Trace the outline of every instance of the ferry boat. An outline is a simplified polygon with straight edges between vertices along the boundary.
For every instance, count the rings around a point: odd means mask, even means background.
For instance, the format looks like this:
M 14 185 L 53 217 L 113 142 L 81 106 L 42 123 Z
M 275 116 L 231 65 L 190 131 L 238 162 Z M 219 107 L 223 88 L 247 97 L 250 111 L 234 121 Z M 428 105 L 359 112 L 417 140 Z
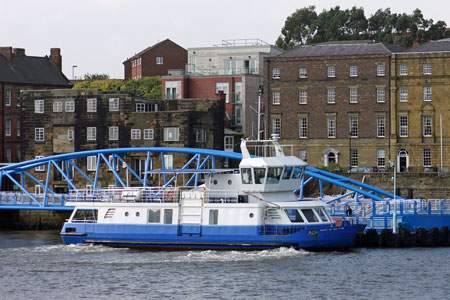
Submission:
M 289 247 L 316 250 L 346 249 L 351 247 L 358 232 L 363 230 L 365 225 L 344 222 L 338 226 L 328 213 L 322 200 L 298 200 L 293 191 L 298 189 L 307 163 L 294 156 L 285 156 L 276 138 L 269 140 L 273 145 L 274 156 L 269 157 L 252 157 L 246 145 L 251 141 L 241 140 L 242 158 L 238 169 L 168 170 L 160 170 L 161 173 L 201 172 L 205 179 L 204 184 L 198 186 L 125 188 L 74 193 L 67 205 L 75 207 L 71 216 L 64 225 L 61 232 L 62 239 L 65 244 L 75 244 L 79 243 L 98 244 L 116 247 L 143 248 L 150 250 L 256 250 Z

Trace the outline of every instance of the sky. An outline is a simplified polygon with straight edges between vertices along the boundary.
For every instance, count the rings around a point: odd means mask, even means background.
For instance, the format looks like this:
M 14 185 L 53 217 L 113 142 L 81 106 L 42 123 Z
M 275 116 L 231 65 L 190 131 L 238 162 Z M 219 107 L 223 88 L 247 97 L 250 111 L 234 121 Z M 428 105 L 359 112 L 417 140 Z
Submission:
M 162 1 L 139 0 L 0 0 L 0 46 L 10 46 L 14 48 L 24 48 L 29 56 L 44 56 L 50 54 L 50 48 L 61 48 L 63 72 L 70 80 L 74 76 L 81 79 L 85 74 L 108 74 L 112 78 L 124 79 L 123 61 L 153 44 L 168 38 L 185 48 L 213 46 L 229 39 L 260 39 L 273 45 L 279 35 L 287 17 L 300 8 L 315 5 L 317 13 L 339 5 L 343 10 L 355 6 L 364 8 L 367 19 L 379 9 L 391 8 L 391 12 L 412 14 L 414 9 L 419 8 L 426 19 L 443 20 L 450 28 L 450 0 L 430 0 L 425 2 L 417 0 L 380 0 L 376 1 L 328 0 L 319 1 L 287 0 L 170 0 Z

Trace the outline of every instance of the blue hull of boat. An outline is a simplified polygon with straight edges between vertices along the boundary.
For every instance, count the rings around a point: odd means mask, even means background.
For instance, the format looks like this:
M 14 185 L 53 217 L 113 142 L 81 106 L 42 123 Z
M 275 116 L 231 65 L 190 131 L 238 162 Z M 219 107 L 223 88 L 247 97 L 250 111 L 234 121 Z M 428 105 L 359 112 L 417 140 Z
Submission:
M 345 225 L 341 226 L 319 225 L 295 226 L 228 226 L 206 225 L 201 226 L 189 225 L 138 225 L 83 223 L 66 223 L 62 229 L 61 236 L 65 244 L 77 244 L 82 243 L 99 244 L 117 247 L 144 248 L 150 250 L 202 250 L 206 249 L 225 250 L 250 250 L 271 249 L 281 247 L 289 247 L 307 249 L 344 249 L 349 248 L 353 245 L 357 232 L 363 230 L 365 225 Z

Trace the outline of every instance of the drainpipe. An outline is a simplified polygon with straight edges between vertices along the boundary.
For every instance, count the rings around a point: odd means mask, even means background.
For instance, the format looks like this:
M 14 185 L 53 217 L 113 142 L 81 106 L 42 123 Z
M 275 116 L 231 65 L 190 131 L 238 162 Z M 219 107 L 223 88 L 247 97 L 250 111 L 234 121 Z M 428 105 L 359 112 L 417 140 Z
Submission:
M 2 81 L 2 86 L 1 101 L 0 105 L 2 112 L 1 123 L 2 121 L 2 126 L 0 126 L 1 129 L 2 127 L 1 137 L 2 135 L 2 155 L 1 159 L 3 163 L 5 160 L 5 133 L 4 135 L 5 129 L 4 131 L 5 122 L 4 124 L 5 114 L 4 100 L 5 94 L 5 86 L 3 82 Z

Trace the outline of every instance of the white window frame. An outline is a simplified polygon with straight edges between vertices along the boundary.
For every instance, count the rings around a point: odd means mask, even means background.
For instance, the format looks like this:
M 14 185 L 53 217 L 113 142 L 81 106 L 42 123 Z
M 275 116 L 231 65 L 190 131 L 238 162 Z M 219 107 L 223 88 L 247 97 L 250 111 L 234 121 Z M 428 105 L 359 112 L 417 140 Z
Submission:
M 377 64 L 377 69 L 376 73 L 377 77 L 384 77 L 385 75 L 385 64 Z
M 205 129 L 196 129 L 196 142 L 201 143 L 205 143 L 207 138 L 207 134 Z
M 432 87 L 427 86 L 423 88 L 423 101 L 428 101 L 426 102 L 432 101 Z
M 427 115 L 423 116 L 423 136 L 426 137 L 431 137 L 432 135 L 432 118 L 430 115 Z
M 399 69 L 399 74 L 403 76 L 406 75 L 408 75 L 408 65 L 406 64 L 400 64 Z
M 230 95 L 229 88 L 229 83 L 227 82 L 217 82 L 216 85 L 216 94 L 220 92 L 218 91 L 222 91 L 226 96 L 225 101 L 227 103 L 229 103 L 229 93 Z
M 160 57 L 156 57 L 156 64 L 158 65 L 162 65 L 164 62 L 164 58 L 159 56 Z
M 96 132 L 96 127 L 87 127 L 87 141 L 96 141 L 96 136 L 97 130 Z
M 167 169 L 173 169 L 173 155 L 169 154 L 164 154 L 164 168 Z
M 65 104 L 65 111 L 68 112 L 74 112 L 75 110 L 75 102 L 71 100 L 72 101 L 66 101 Z
M 382 138 L 384 138 L 386 134 L 386 127 L 385 116 L 376 116 L 377 128 L 377 137 Z
M 111 141 L 115 141 L 119 140 L 119 127 L 117 126 L 110 126 L 109 129 L 109 140 Z
M 136 103 L 136 112 L 143 112 L 147 111 L 145 109 L 145 103 Z
M 53 112 L 63 112 L 63 103 L 60 101 L 57 101 L 53 102 Z
M 272 134 L 278 134 L 279 137 L 281 137 L 281 118 L 272 118 Z
M 96 171 L 97 169 L 97 156 L 95 155 L 91 156 L 88 156 L 87 159 L 87 171 Z
M 328 66 L 327 69 L 327 77 L 330 78 L 335 78 L 336 76 L 336 70 L 335 66 Z
M 38 184 L 39 185 L 35 185 L 35 195 L 43 195 L 45 191 L 45 188 L 42 186 Z
M 352 103 L 358 103 L 358 88 L 349 88 L 349 102 Z
M 120 99 L 118 98 L 109 98 L 109 111 L 111 112 L 115 112 L 119 111 L 120 103 Z
M 35 166 L 35 171 L 40 172 L 44 172 L 45 170 L 45 165 L 41 165 L 36 167 Z M 35 156 L 35 160 L 36 159 L 44 158 L 44 156 Z
M 140 140 L 141 138 L 141 129 L 131 129 L 131 139 L 134 140 Z
M 6 118 L 8 119 L 5 119 L 5 136 L 11 136 L 12 132 L 12 120 L 10 118 Z
M 352 77 L 358 77 L 358 66 L 356 65 L 350 65 L 349 70 L 349 76 Z
M 300 139 L 304 139 L 308 138 L 308 118 L 306 117 L 300 117 L 299 120 L 299 137 Z
M 386 89 L 384 87 L 382 87 L 377 88 L 377 103 L 385 103 Z
M 432 68 L 431 63 L 424 63 L 423 66 L 423 74 L 426 75 L 431 75 L 432 73 Z
M 146 140 L 153 140 L 154 138 L 154 129 L 144 129 L 144 134 L 143 138 Z
M 327 117 L 327 137 L 330 138 L 336 138 L 336 117 L 334 116 L 329 116 L 331 117 Z
M 386 165 L 386 156 L 385 149 L 377 149 L 377 167 L 385 167 Z
M 35 141 L 40 142 L 46 141 L 45 140 L 45 132 L 44 128 L 35 128 Z
M 10 89 L 6 89 L 6 95 L 5 102 L 5 106 L 11 106 L 12 104 L 12 90 Z
M 114 167 L 115 167 L 116 172 L 117 171 L 119 170 L 119 161 L 117 157 L 114 157 L 114 155 L 109 155 L 108 157 L 108 161 L 111 166 L 110 168 L 108 165 L 108 170 L 111 171 L 112 171 Z
M 349 120 L 349 124 L 350 130 L 349 130 L 351 138 L 357 138 L 358 136 L 358 117 L 356 116 L 350 116 Z
M 404 115 L 400 115 L 402 116 L 399 116 L 399 136 L 402 137 L 408 137 L 408 116 Z
M 299 89 L 299 104 L 303 105 L 307 104 L 307 98 L 308 92 L 307 94 L 307 89 Z
M 71 141 L 74 139 L 74 131 L 72 130 L 68 130 L 67 132 L 68 140 Z
M 400 87 L 399 90 L 399 101 L 402 102 L 408 102 L 408 87 Z
M 281 103 L 281 91 L 279 90 L 272 90 L 272 101 L 273 99 L 272 104 L 275 105 L 280 105 Z
M 299 70 L 299 78 L 307 78 L 307 68 L 305 67 L 300 67 Z
M 229 151 L 233 152 L 234 150 L 234 136 L 230 135 L 229 136 L 225 135 L 224 138 L 224 149 L 225 151 Z
M 431 167 L 431 149 L 429 148 L 423 148 L 423 167 Z
M 299 158 L 305 162 L 307 162 L 307 150 L 303 149 L 300 149 L 299 152 Z
M 336 102 L 336 89 L 332 88 L 328 88 L 330 89 L 327 89 L 327 103 L 330 104 L 335 104 Z
M 358 151 L 358 149 L 351 149 L 350 152 L 350 161 L 351 167 L 357 167 L 359 162 Z
M 37 113 L 44 113 L 44 100 L 38 99 L 39 100 L 34 100 L 35 108 L 34 112 Z
M 179 127 L 165 127 L 164 130 L 164 141 L 166 142 L 179 141 Z
M 272 78 L 277 80 L 281 78 L 280 68 L 278 67 L 273 67 L 272 70 Z
M 88 98 L 87 101 L 87 112 L 97 112 L 97 99 L 95 98 Z

